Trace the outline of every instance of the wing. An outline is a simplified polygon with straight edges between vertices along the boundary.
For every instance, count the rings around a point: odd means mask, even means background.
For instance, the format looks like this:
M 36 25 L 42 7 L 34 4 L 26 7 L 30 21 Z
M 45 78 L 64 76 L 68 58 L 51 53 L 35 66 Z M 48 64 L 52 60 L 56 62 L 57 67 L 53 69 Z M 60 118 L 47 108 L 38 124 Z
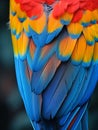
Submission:
M 11 0 L 10 5 L 10 22 L 13 45 L 16 72 L 19 88 L 21 94 L 28 114 L 31 120 L 36 122 L 42 119 L 47 119 L 47 120 L 56 118 L 58 121 L 61 129 L 69 128 L 76 128 L 76 124 L 78 124 L 74 122 L 79 122 L 79 117 L 81 121 L 87 107 L 86 103 L 90 97 L 95 87 L 96 83 L 98 79 L 98 20 L 98 4 L 97 0 L 70 0 L 62 0 L 58 1 L 54 0 L 34 0 L 36 1 L 28 0 Z M 36 128 L 38 126 L 34 124 Z

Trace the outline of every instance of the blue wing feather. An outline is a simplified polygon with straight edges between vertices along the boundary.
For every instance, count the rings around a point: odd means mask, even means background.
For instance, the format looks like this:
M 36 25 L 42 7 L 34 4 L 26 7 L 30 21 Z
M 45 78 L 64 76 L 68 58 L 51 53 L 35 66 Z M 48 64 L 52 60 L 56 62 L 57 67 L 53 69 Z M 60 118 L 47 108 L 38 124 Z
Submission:
M 88 79 L 89 79 L 88 83 L 86 82 L 85 84 L 87 83 L 87 85 L 88 85 L 84 95 L 83 97 L 85 98 L 81 99 L 80 104 L 82 104 L 87 101 L 93 92 L 95 87 L 96 87 L 96 83 L 98 82 L 98 64 L 96 65 L 95 65 L 91 67 L 89 67 L 93 69 L 91 74 L 88 75 Z M 84 85 L 84 86 L 85 86 L 85 85 Z
M 50 106 L 46 109 L 44 110 L 48 111 L 44 113 L 45 117 L 48 116 L 49 112 L 51 116 L 54 117 L 56 113 L 62 104 L 64 100 L 67 95 L 68 91 L 70 88 L 72 83 L 75 79 L 75 77 L 79 71 L 79 67 L 75 69 L 75 66 L 71 66 L 73 65 L 69 63 L 71 62 L 67 63 L 69 64 L 64 64 L 63 66 L 64 68 L 62 69 L 64 69 L 62 77 L 61 76 L 60 79 L 58 81 L 57 87 L 56 84 L 52 84 L 51 82 L 51 86 L 48 86 L 52 88 L 50 89 L 52 90 L 46 90 L 47 96 L 49 97 L 48 99 L 45 97 L 43 97 L 46 105 L 45 106 L 49 105 Z M 60 76 L 58 76 L 59 74 L 58 72 L 56 76 L 55 74 L 55 77 L 58 77 Z M 50 95 L 48 95 L 48 91 L 51 91 L 51 93 Z M 68 77 L 70 76 L 69 73 L 70 71 L 71 75 L 72 78 Z M 56 88 L 55 91 L 53 89 L 51 89 L 55 87 Z M 52 81 L 55 83 L 55 80 L 58 80 L 55 78 L 56 79 Z M 54 95 L 52 97 L 51 94 Z M 54 92 L 54 94 L 53 94 L 52 93 Z M 50 99 L 52 100 L 49 100 Z
M 87 104 L 84 104 L 80 109 L 78 113 L 77 117 L 74 123 L 71 128 L 72 130 L 76 129 L 79 123 L 80 121 L 81 123 L 81 120 L 86 111 L 87 107 Z
M 39 94 L 46 88 L 48 84 L 51 80 L 54 75 L 56 70 L 58 67 L 60 63 L 61 62 L 57 59 L 55 55 L 53 56 L 52 57 L 48 62 L 44 68 L 42 68 L 42 73 L 38 76 L 40 77 L 36 77 L 36 74 L 36 73 L 39 74 L 36 72 L 34 72 L 34 74 L 35 76 L 31 78 L 33 79 L 31 81 L 32 91 L 33 91 L 38 94 Z M 37 79 L 37 83 L 36 81 Z M 36 83 L 36 87 L 35 85 Z
M 80 92 L 80 90 L 83 91 L 85 91 L 81 89 L 83 89 L 81 84 L 84 78 L 85 78 L 86 85 L 84 86 L 87 88 L 88 88 L 89 80 L 92 75 L 93 69 L 93 67 L 91 68 L 90 69 L 87 73 L 87 70 L 83 67 L 81 68 L 80 69 L 79 73 L 75 79 L 75 80 L 72 86 L 71 85 L 71 89 L 69 93 L 62 106 L 60 109 L 60 112 L 59 110 L 58 115 L 64 115 L 62 114 L 66 113 L 72 109 L 72 106 L 74 106 L 74 107 L 78 105 L 79 104 L 78 100 L 79 100 L 77 96 Z M 80 98 L 81 96 L 81 100 L 82 98 L 84 102 L 84 100 L 87 101 L 84 96 L 80 94 L 79 97 Z
M 18 81 L 20 81 L 19 84 L 19 88 L 20 92 L 22 95 L 26 110 L 30 118 L 30 119 L 38 121 L 40 117 L 41 105 L 41 96 L 39 95 L 37 95 L 31 91 L 30 83 L 26 73 L 26 67 L 28 67 L 24 64 L 26 63 L 18 59 L 15 59 L 16 70 L 17 76 L 19 79 Z M 19 74 L 17 73 L 18 71 L 19 73 Z

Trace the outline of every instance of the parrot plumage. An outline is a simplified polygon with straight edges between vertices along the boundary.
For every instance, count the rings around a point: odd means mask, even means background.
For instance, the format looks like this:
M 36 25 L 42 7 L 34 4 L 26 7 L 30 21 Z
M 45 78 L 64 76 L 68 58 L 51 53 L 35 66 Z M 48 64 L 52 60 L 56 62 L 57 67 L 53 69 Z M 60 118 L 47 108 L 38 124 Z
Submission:
M 10 23 L 14 54 L 16 74 L 20 93 L 22 97 L 26 110 L 34 129 L 37 130 L 88 130 L 88 115 L 87 113 L 88 101 L 92 94 L 98 80 L 98 0 L 10 0 Z

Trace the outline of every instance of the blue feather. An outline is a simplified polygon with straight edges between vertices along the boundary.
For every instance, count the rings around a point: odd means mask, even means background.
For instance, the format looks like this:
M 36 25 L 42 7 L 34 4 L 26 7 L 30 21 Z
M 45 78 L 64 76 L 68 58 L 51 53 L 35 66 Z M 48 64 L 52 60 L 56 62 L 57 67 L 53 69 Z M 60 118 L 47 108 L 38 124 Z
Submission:
M 61 32 L 62 28 L 60 28 L 51 33 L 48 33 L 48 35 L 46 39 L 46 44 L 50 43 L 57 35 Z
M 47 116 L 45 111 L 46 111 L 47 106 L 48 106 L 52 99 L 54 94 L 55 94 L 56 91 L 59 83 L 63 76 L 65 71 L 65 66 L 66 68 L 65 64 L 62 63 L 58 69 L 53 79 L 50 83 L 45 91 L 44 90 L 43 97 L 43 112 L 42 110 L 43 116 Z M 47 97 L 48 95 L 48 99 Z
M 57 46 L 56 42 L 52 47 L 51 51 L 50 49 L 48 53 L 47 51 L 47 54 L 43 57 L 41 57 L 41 54 L 43 50 L 42 49 L 44 48 L 37 48 L 35 52 L 34 59 L 32 67 L 33 70 L 37 71 L 44 67 L 47 63 L 51 57 L 52 57 L 56 50 Z
M 43 32 L 39 34 L 37 33 L 33 30 L 32 29 L 29 25 L 29 30 L 33 40 L 36 46 L 41 47 L 45 45 L 46 43 L 46 39 L 48 34 L 46 30 L 46 28 L 44 28 Z
M 88 78 L 89 76 L 88 80 L 89 79 L 88 85 L 87 83 L 88 87 L 87 85 L 87 90 L 84 95 L 80 102 L 80 104 L 82 104 L 86 102 L 90 97 L 94 90 L 96 86 L 97 80 L 98 82 L 98 64 L 96 65 L 94 65 L 90 68 L 92 73 L 89 74 Z
M 14 35 L 16 35 L 16 29 L 11 29 L 11 33 Z
M 69 35 L 72 39 L 76 39 L 79 38 L 80 34 L 73 34 L 69 33 Z
M 62 126 L 63 126 L 68 119 L 71 113 L 70 112 L 64 115 L 62 116 L 64 117 L 59 118 L 58 121 L 59 125 Z
M 82 67 L 79 73 L 76 78 L 74 83 L 70 91 L 68 96 L 67 97 L 64 102 L 58 113 L 58 115 L 61 114 L 59 115 L 63 115 L 64 112 L 66 112 L 66 113 L 70 111 L 72 108 L 77 106 L 80 102 L 80 100 L 82 100 L 84 104 L 87 100 L 84 100 L 88 97 L 86 96 L 85 98 L 83 94 L 86 92 L 87 94 L 88 90 L 86 91 L 87 88 L 90 80 L 91 75 L 92 75 L 93 70 L 91 67 L 90 70 L 86 70 L 86 68 Z M 82 86 L 84 81 L 87 81 L 84 83 L 84 87 Z
M 81 121 L 82 125 L 82 130 L 88 130 L 88 111 L 87 108 L 83 116 Z
M 64 25 L 68 25 L 70 22 L 70 20 L 66 20 L 65 22 L 65 20 L 61 20 L 61 23 Z
M 15 16 L 16 14 L 16 12 L 12 11 L 11 10 L 11 15 Z
M 60 109 L 57 114 L 58 116 L 62 116 L 66 110 L 66 114 L 70 109 L 71 103 L 73 103 L 73 101 L 76 95 L 79 88 L 79 84 L 80 84 L 84 74 L 84 70 L 80 68 L 80 66 L 77 67 L 77 66 L 69 65 L 68 67 L 70 66 L 70 68 L 68 68 L 67 69 L 65 80 L 65 81 L 67 85 L 66 87 L 68 88 L 68 92 L 67 97 L 66 97 L 64 102 L 63 103 L 62 107 Z
M 21 35 L 21 33 L 16 33 L 16 39 L 19 39 Z
M 20 76 L 20 73 L 18 60 L 17 58 L 14 58 L 15 65 L 16 73 L 17 81 L 19 90 L 23 100 L 25 101 L 25 98 L 22 84 Z
M 74 66 L 72 66 L 72 63 L 71 65 L 69 61 L 66 65 L 66 62 L 64 67 L 65 71 L 63 73 L 63 77 L 59 77 L 58 75 L 60 74 L 58 72 L 57 75 L 58 76 L 54 75 L 57 77 L 62 79 L 57 80 L 60 81 L 55 84 L 50 83 L 52 84 L 49 85 L 51 85 L 51 89 L 52 90 L 47 91 L 46 89 L 46 92 L 49 92 L 48 94 L 51 94 L 50 95 L 46 95 L 49 97 L 50 97 L 49 99 L 51 98 L 51 102 L 50 99 L 49 102 L 48 102 L 48 98 L 45 103 L 46 105 L 44 107 L 49 105 L 49 106 L 46 110 L 46 108 L 43 109 L 47 111 L 45 112 L 44 113 L 45 118 L 50 118 L 49 114 L 50 116 L 51 114 L 52 119 L 54 117 L 58 110 L 61 106 L 64 100 L 67 95 L 65 94 L 67 94 L 69 89 L 70 89 L 71 85 L 77 74 L 79 70 L 79 66 L 78 68 Z M 55 83 L 56 78 L 53 80 L 53 83 Z M 52 86 L 56 87 L 55 88 L 55 92 L 54 90 Z M 71 78 L 68 77 L 72 76 L 71 77 Z M 57 87 L 55 86 L 56 84 L 57 86 Z M 51 91 L 51 93 L 50 92 L 49 91 Z M 43 100 L 45 100 L 44 98 Z M 60 84 L 57 84 L 58 83 Z M 53 93 L 55 94 L 52 94 Z
M 38 121 L 40 118 L 41 104 L 41 96 L 39 95 L 34 94 L 31 90 L 31 87 L 27 76 L 26 75 L 26 67 L 24 62 L 18 59 L 16 62 L 16 64 L 18 60 L 18 64 L 16 65 L 18 69 L 18 70 L 15 71 L 20 71 L 20 77 L 19 77 L 21 81 L 21 86 L 19 86 L 21 91 L 22 94 L 23 92 L 23 97 L 24 97 L 23 99 L 25 106 L 27 112 L 30 118 L 30 119 Z
M 80 121 L 76 129 L 77 130 L 82 130 L 82 125 Z M 85 130 L 86 130 L 86 129 L 85 128 Z
M 84 94 L 88 92 L 87 88 L 88 90 L 88 85 L 90 81 L 90 78 L 93 72 L 93 68 L 91 69 L 90 67 L 89 71 L 87 68 L 83 68 L 85 69 L 85 76 L 83 78 L 79 87 L 80 89 L 78 91 L 77 95 L 75 97 L 73 102 L 72 103 L 72 108 L 77 106 L 83 98 L 83 100 L 85 100 L 84 95 Z M 86 99 L 86 101 L 87 101 L 87 100 Z
M 87 115 L 85 115 L 87 108 L 87 104 L 84 104 L 86 105 L 77 108 L 73 111 L 72 111 L 70 115 L 63 126 L 59 129 L 61 130 L 65 130 L 68 129 L 69 125 L 70 126 L 70 129 L 73 130 L 88 130 L 87 124 L 87 123 L 86 121 L 84 125 L 81 120 L 85 119 L 84 118 L 84 116 L 86 120 L 87 117 L 85 117 Z M 87 129 L 83 129 L 83 128 L 87 128 Z M 72 123 L 71 127 L 70 125 Z
M 36 83 L 35 81 L 35 79 L 33 76 L 31 82 L 32 87 L 32 91 L 33 91 L 38 94 L 40 94 L 47 86 L 49 82 L 50 82 L 54 75 L 57 68 L 60 63 L 60 62 L 56 57 L 55 55 L 53 56 L 52 57 L 48 62 L 45 67 L 42 68 L 42 75 L 41 73 L 40 77 L 36 77 L 35 75 L 35 77 L 39 79 Z M 34 72 L 36 76 L 36 72 L 38 71 Z M 51 63 L 52 61 L 52 65 Z M 36 84 L 36 87 L 35 85 Z
M 82 118 L 85 113 L 85 112 L 87 108 L 87 105 L 89 104 L 85 104 L 82 106 L 81 107 L 79 111 L 76 119 L 71 129 L 74 130 L 78 127 L 78 125 Z M 86 130 L 86 129 L 85 128 L 85 130 Z
M 80 107 L 78 107 L 73 111 L 71 112 L 67 120 L 65 120 L 64 124 L 61 128 L 61 130 L 66 130 L 72 121 L 73 119 L 76 115 L 80 109 Z

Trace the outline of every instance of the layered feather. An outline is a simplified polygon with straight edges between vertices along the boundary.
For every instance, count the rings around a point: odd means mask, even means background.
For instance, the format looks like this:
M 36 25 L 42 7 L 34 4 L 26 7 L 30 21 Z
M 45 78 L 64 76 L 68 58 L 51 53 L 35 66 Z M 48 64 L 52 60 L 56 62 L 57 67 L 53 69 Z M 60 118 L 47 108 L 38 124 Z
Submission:
M 88 129 L 87 124 L 83 121 L 87 119 L 86 117 L 87 113 L 87 103 L 93 91 L 98 80 L 98 17 L 98 4 L 97 0 L 70 0 L 62 0 L 58 1 L 54 0 L 34 0 L 36 1 L 28 0 L 10 0 L 10 23 L 13 45 L 14 54 L 15 60 L 16 72 L 19 88 L 21 94 L 28 114 L 36 130 L 45 129 L 50 125 L 49 129 L 58 129 L 62 130 L 69 129 L 78 129 L 76 130 Z

